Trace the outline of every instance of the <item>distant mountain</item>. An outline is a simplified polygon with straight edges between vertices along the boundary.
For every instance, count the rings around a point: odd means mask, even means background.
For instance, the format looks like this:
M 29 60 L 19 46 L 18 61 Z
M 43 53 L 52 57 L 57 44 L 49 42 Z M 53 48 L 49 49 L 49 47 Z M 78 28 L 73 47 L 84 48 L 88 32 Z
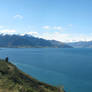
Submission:
M 19 35 L 0 35 L 0 47 L 10 47 L 14 48 L 12 47 L 18 48 L 22 47 L 33 48 L 33 47 L 40 48 L 45 47 L 43 48 L 47 47 L 60 48 L 72 48 L 72 46 L 70 46 L 64 43 L 58 41 L 52 40 L 46 40 L 41 38 L 37 38 L 32 36 L 26 35 L 23 36 Z
M 79 42 L 75 42 L 69 43 L 67 44 L 75 48 L 92 48 L 92 41 L 81 41 Z

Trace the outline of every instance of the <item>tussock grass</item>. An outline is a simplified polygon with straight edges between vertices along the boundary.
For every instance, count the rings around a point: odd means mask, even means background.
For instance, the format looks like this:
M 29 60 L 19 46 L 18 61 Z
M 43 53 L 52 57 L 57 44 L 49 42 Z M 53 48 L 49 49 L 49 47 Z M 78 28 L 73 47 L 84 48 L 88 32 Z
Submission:
M 0 92 L 64 92 L 64 91 L 62 88 L 60 91 L 60 88 L 54 87 L 50 85 L 43 83 L 33 78 L 20 70 L 14 65 L 9 62 L 7 62 L 3 60 L 0 59 Z

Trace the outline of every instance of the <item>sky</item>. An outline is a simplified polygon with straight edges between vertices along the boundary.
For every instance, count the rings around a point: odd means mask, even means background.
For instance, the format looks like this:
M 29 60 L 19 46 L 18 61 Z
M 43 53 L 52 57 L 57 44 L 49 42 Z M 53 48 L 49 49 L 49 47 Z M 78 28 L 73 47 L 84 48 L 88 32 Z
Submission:
M 32 35 L 36 37 L 43 38 L 51 40 L 56 40 L 64 42 L 84 41 L 87 41 L 92 40 L 92 0 L 0 0 L 0 33 L 7 34 L 20 34 L 22 35 L 27 34 Z

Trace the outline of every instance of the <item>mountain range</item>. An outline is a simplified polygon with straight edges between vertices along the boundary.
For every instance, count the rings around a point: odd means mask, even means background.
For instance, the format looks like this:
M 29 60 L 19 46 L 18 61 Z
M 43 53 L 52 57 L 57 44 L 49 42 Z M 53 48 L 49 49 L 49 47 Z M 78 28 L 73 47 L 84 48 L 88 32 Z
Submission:
M 54 40 L 48 40 L 40 38 L 35 37 L 30 35 L 22 35 L 24 36 L 18 35 L 10 35 L 6 34 L 8 35 L 2 35 L 1 33 L 0 38 L 0 47 L 4 47 L 19 48 L 26 48 L 24 47 L 31 48 L 45 48 L 49 47 L 54 48 L 72 48 L 72 46 L 70 46 L 62 42 L 61 42 Z
M 75 42 L 69 43 L 67 44 L 75 48 L 92 48 L 92 41 L 81 41 L 79 42 Z

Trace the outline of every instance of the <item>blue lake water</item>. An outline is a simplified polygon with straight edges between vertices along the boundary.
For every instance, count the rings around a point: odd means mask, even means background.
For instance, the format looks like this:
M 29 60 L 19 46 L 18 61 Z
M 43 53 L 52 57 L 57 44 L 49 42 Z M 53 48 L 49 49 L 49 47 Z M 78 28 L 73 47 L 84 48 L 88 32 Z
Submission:
M 20 69 L 34 77 L 39 80 L 53 85 L 59 86 L 64 85 L 65 90 L 68 92 L 92 92 L 92 49 L 78 49 L 70 48 L 72 49 L 51 48 L 3 48 L 1 49 L 0 50 L 0 56 L 1 58 L 5 58 L 7 55 L 12 62 L 12 63 L 16 64 Z

